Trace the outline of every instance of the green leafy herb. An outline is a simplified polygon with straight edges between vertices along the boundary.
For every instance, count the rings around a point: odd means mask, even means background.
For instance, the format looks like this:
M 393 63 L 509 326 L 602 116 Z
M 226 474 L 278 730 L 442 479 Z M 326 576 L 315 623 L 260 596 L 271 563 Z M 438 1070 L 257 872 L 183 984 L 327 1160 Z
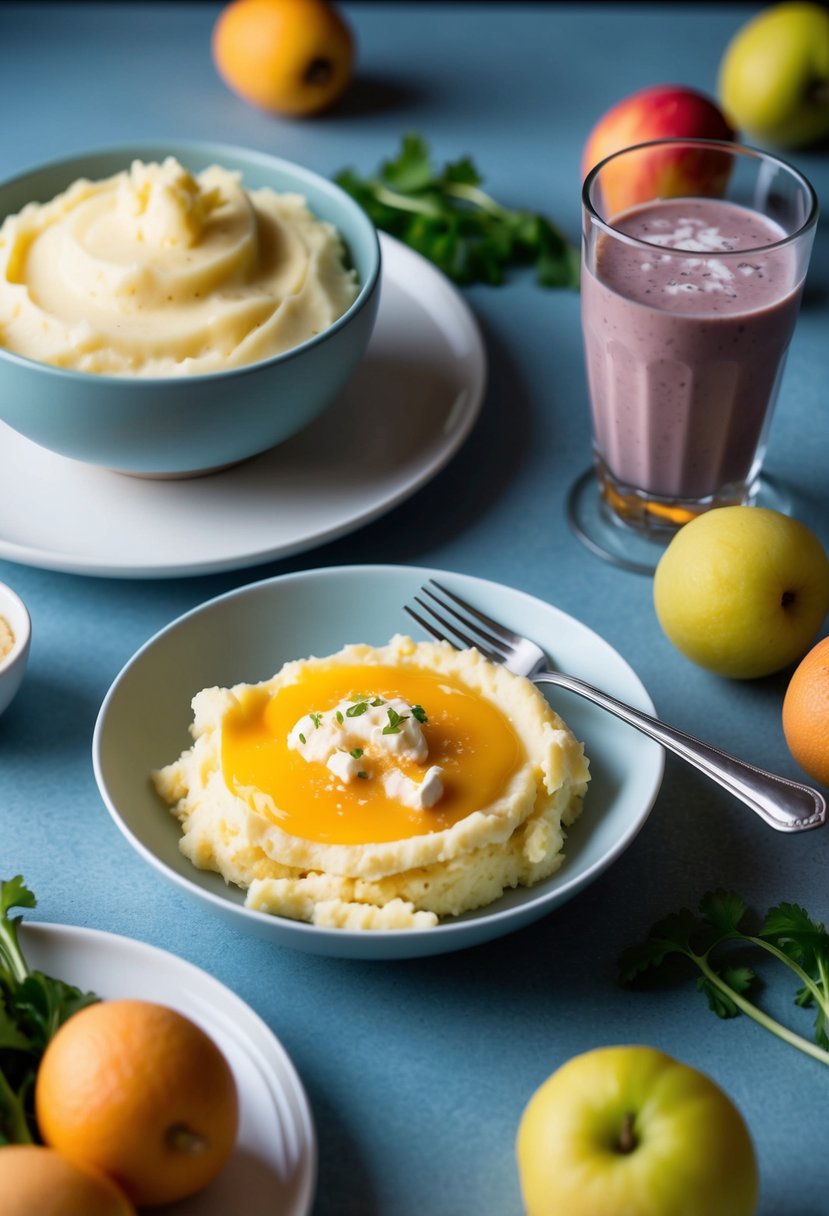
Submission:
M 355 747 L 350 751 L 350 755 L 355 759 L 358 759 L 362 757 L 364 753 L 363 749 L 359 747 Z
M 385 703 L 384 698 L 377 696 L 370 702 L 372 707 L 379 707 Z
M 311 712 L 308 716 L 310 717 L 316 730 L 321 728 L 322 713 L 318 712 Z
M 299 732 L 299 737 L 298 735 L 300 742 L 304 745 L 306 745 L 307 741 L 306 737 L 303 732 Z
M 428 722 L 428 718 L 422 706 L 416 704 L 412 706 L 412 715 L 420 724 L 424 724 Z
M 361 770 L 357 772 L 357 777 L 361 779 L 368 779 L 369 775 L 367 771 Z
M 17 1143 L 37 1143 L 39 1139 L 33 1108 L 33 1095 L 37 1068 L 47 1045 L 62 1024 L 79 1009 L 98 1000 L 97 996 L 29 968 L 19 943 L 18 930 L 22 917 L 9 915 L 13 908 L 35 908 L 36 900 L 20 875 L 0 884 L 0 1144 Z
M 655 924 L 646 941 L 625 951 L 620 958 L 620 980 L 628 985 L 643 973 L 660 967 L 670 956 L 685 956 L 701 971 L 696 986 L 706 997 L 710 1009 L 720 1018 L 733 1018 L 743 1012 L 784 1041 L 829 1066 L 829 934 L 821 923 L 813 921 L 804 909 L 793 903 L 782 903 L 770 909 L 761 923 L 750 926 L 755 919 L 746 905 L 734 892 L 720 890 L 706 894 L 700 902 L 698 915 L 685 908 Z M 798 984 L 793 1004 L 815 1010 L 813 1042 L 785 1026 L 758 1007 L 749 994 L 761 984 L 752 967 L 737 958 L 749 949 L 767 954 L 786 966 L 794 975 Z
M 350 718 L 355 718 L 361 716 L 368 711 L 369 706 L 367 700 L 361 700 L 349 707 L 346 711 L 346 716 Z
M 344 719 L 343 715 L 341 711 L 337 710 L 336 713 L 336 718 L 337 722 L 341 725 L 344 723 Z
M 500 285 L 508 268 L 522 264 L 533 264 L 539 285 L 552 288 L 577 288 L 579 283 L 579 252 L 550 220 L 540 214 L 506 208 L 482 189 L 482 176 L 469 156 L 447 164 L 440 171 L 433 165 L 428 144 L 418 133 L 405 134 L 396 158 L 382 162 L 375 176 L 366 178 L 350 167 L 337 173 L 334 180 L 358 201 L 376 226 L 403 241 L 437 265 L 449 277 L 462 285 L 477 282 Z
M 387 724 L 382 731 L 383 735 L 395 734 L 400 732 L 402 723 L 408 720 L 409 715 L 401 715 L 390 706 L 387 711 L 388 720 Z

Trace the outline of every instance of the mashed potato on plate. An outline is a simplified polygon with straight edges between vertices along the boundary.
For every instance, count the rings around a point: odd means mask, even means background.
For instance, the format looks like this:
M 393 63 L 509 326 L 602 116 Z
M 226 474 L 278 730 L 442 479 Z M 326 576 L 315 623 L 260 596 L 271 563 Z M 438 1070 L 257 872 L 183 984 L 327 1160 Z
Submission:
M 321 925 L 348 929 L 427 928 L 448 917 L 491 904 L 508 888 L 532 885 L 556 871 L 564 860 L 565 829 L 579 816 L 590 773 L 582 746 L 532 683 L 488 662 L 475 650 L 457 651 L 447 643 L 419 642 L 397 635 L 386 646 L 350 645 L 334 655 L 288 662 L 271 680 L 203 690 L 193 698 L 192 747 L 152 775 L 156 789 L 181 824 L 181 851 L 200 869 L 213 870 L 244 890 L 248 907 Z

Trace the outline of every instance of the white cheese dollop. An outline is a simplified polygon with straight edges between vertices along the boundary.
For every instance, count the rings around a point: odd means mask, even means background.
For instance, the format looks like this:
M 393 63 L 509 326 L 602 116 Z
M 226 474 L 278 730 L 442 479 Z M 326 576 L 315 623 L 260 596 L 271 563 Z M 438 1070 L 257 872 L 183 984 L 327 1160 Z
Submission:
M 401 698 L 385 699 L 374 696 L 338 702 L 331 710 L 307 713 L 295 723 L 288 735 L 287 744 L 307 761 L 322 763 L 345 785 L 357 780 L 379 779 L 388 798 L 415 809 L 431 808 L 443 794 L 442 771 L 439 765 L 430 765 L 419 783 L 408 776 L 395 761 L 422 764 L 428 759 L 428 744 L 413 706 Z M 381 770 L 375 775 L 373 760 Z

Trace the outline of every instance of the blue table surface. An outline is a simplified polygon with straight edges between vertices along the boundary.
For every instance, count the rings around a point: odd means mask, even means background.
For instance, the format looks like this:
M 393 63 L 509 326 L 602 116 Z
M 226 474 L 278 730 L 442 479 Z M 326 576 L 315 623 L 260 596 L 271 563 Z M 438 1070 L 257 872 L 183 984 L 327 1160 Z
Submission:
M 456 954 L 411 962 L 371 964 L 309 956 L 247 937 L 166 881 L 131 850 L 104 810 L 91 770 L 91 736 L 99 704 L 122 665 L 155 630 L 212 596 L 260 578 L 323 565 L 407 562 L 486 576 L 534 594 L 583 620 L 616 647 L 641 676 L 663 718 L 784 774 L 799 776 L 781 735 L 780 710 L 787 673 L 752 683 L 725 682 L 693 666 L 671 648 L 655 621 L 650 578 L 623 572 L 591 556 L 570 533 L 564 516 L 568 486 L 589 461 L 589 432 L 576 293 L 543 291 L 523 272 L 501 287 L 463 289 L 487 342 L 491 376 L 480 421 L 456 458 L 409 502 L 345 538 L 286 560 L 223 575 L 148 581 L 83 577 L 0 561 L 0 576 L 23 596 L 34 620 L 33 646 L 25 688 L 0 723 L 0 834 L 3 877 L 21 871 L 40 897 L 32 918 L 102 928 L 172 949 L 225 982 L 270 1024 L 295 1062 L 309 1096 L 320 1141 L 316 1216 L 513 1216 L 521 1209 L 513 1146 L 520 1113 L 533 1091 L 564 1059 L 600 1044 L 650 1043 L 710 1073 L 740 1105 L 756 1142 L 762 1175 L 761 1216 L 828 1216 L 829 1166 L 823 1133 L 829 1102 L 827 1071 L 744 1018 L 719 1022 L 689 981 L 644 992 L 618 986 L 616 957 L 663 915 L 717 887 L 735 888 L 758 910 L 788 899 L 829 921 L 829 837 L 826 830 L 794 838 L 776 834 L 723 792 L 671 758 L 654 811 L 633 845 L 597 882 L 543 921 L 510 937 Z M 212 138 L 281 154 L 328 175 L 349 163 L 367 171 L 395 150 L 403 131 L 422 131 L 441 161 L 472 153 L 496 197 L 552 215 L 575 241 L 579 233 L 579 158 L 589 127 L 616 99 L 652 83 L 674 80 L 714 93 L 719 57 L 729 37 L 759 6 L 344 3 L 359 44 L 358 78 L 342 107 L 304 123 L 265 115 L 243 104 L 217 78 L 208 47 L 218 4 L 26 4 L 0 6 L 0 176 L 70 152 L 136 138 Z M 818 234 L 805 300 L 771 434 L 767 469 L 794 491 L 796 513 L 827 541 L 829 237 L 824 223 Z M 810 1033 L 810 1017 L 791 1006 L 787 983 L 769 974 L 767 1005 Z M 790 156 L 829 198 L 826 149 Z

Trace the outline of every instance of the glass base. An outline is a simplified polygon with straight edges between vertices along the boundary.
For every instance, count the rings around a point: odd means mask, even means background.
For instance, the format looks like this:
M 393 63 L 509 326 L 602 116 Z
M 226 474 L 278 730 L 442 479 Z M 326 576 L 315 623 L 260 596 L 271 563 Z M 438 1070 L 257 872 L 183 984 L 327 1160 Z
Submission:
M 601 492 L 595 468 L 591 466 L 577 479 L 570 491 L 567 504 L 568 523 L 579 541 L 597 556 L 628 571 L 651 575 L 677 528 L 666 526 L 638 529 L 623 521 L 610 507 Z M 792 514 L 791 498 L 786 491 L 766 475 L 761 475 L 752 494 L 746 501 L 748 505 L 769 507 L 785 514 Z

